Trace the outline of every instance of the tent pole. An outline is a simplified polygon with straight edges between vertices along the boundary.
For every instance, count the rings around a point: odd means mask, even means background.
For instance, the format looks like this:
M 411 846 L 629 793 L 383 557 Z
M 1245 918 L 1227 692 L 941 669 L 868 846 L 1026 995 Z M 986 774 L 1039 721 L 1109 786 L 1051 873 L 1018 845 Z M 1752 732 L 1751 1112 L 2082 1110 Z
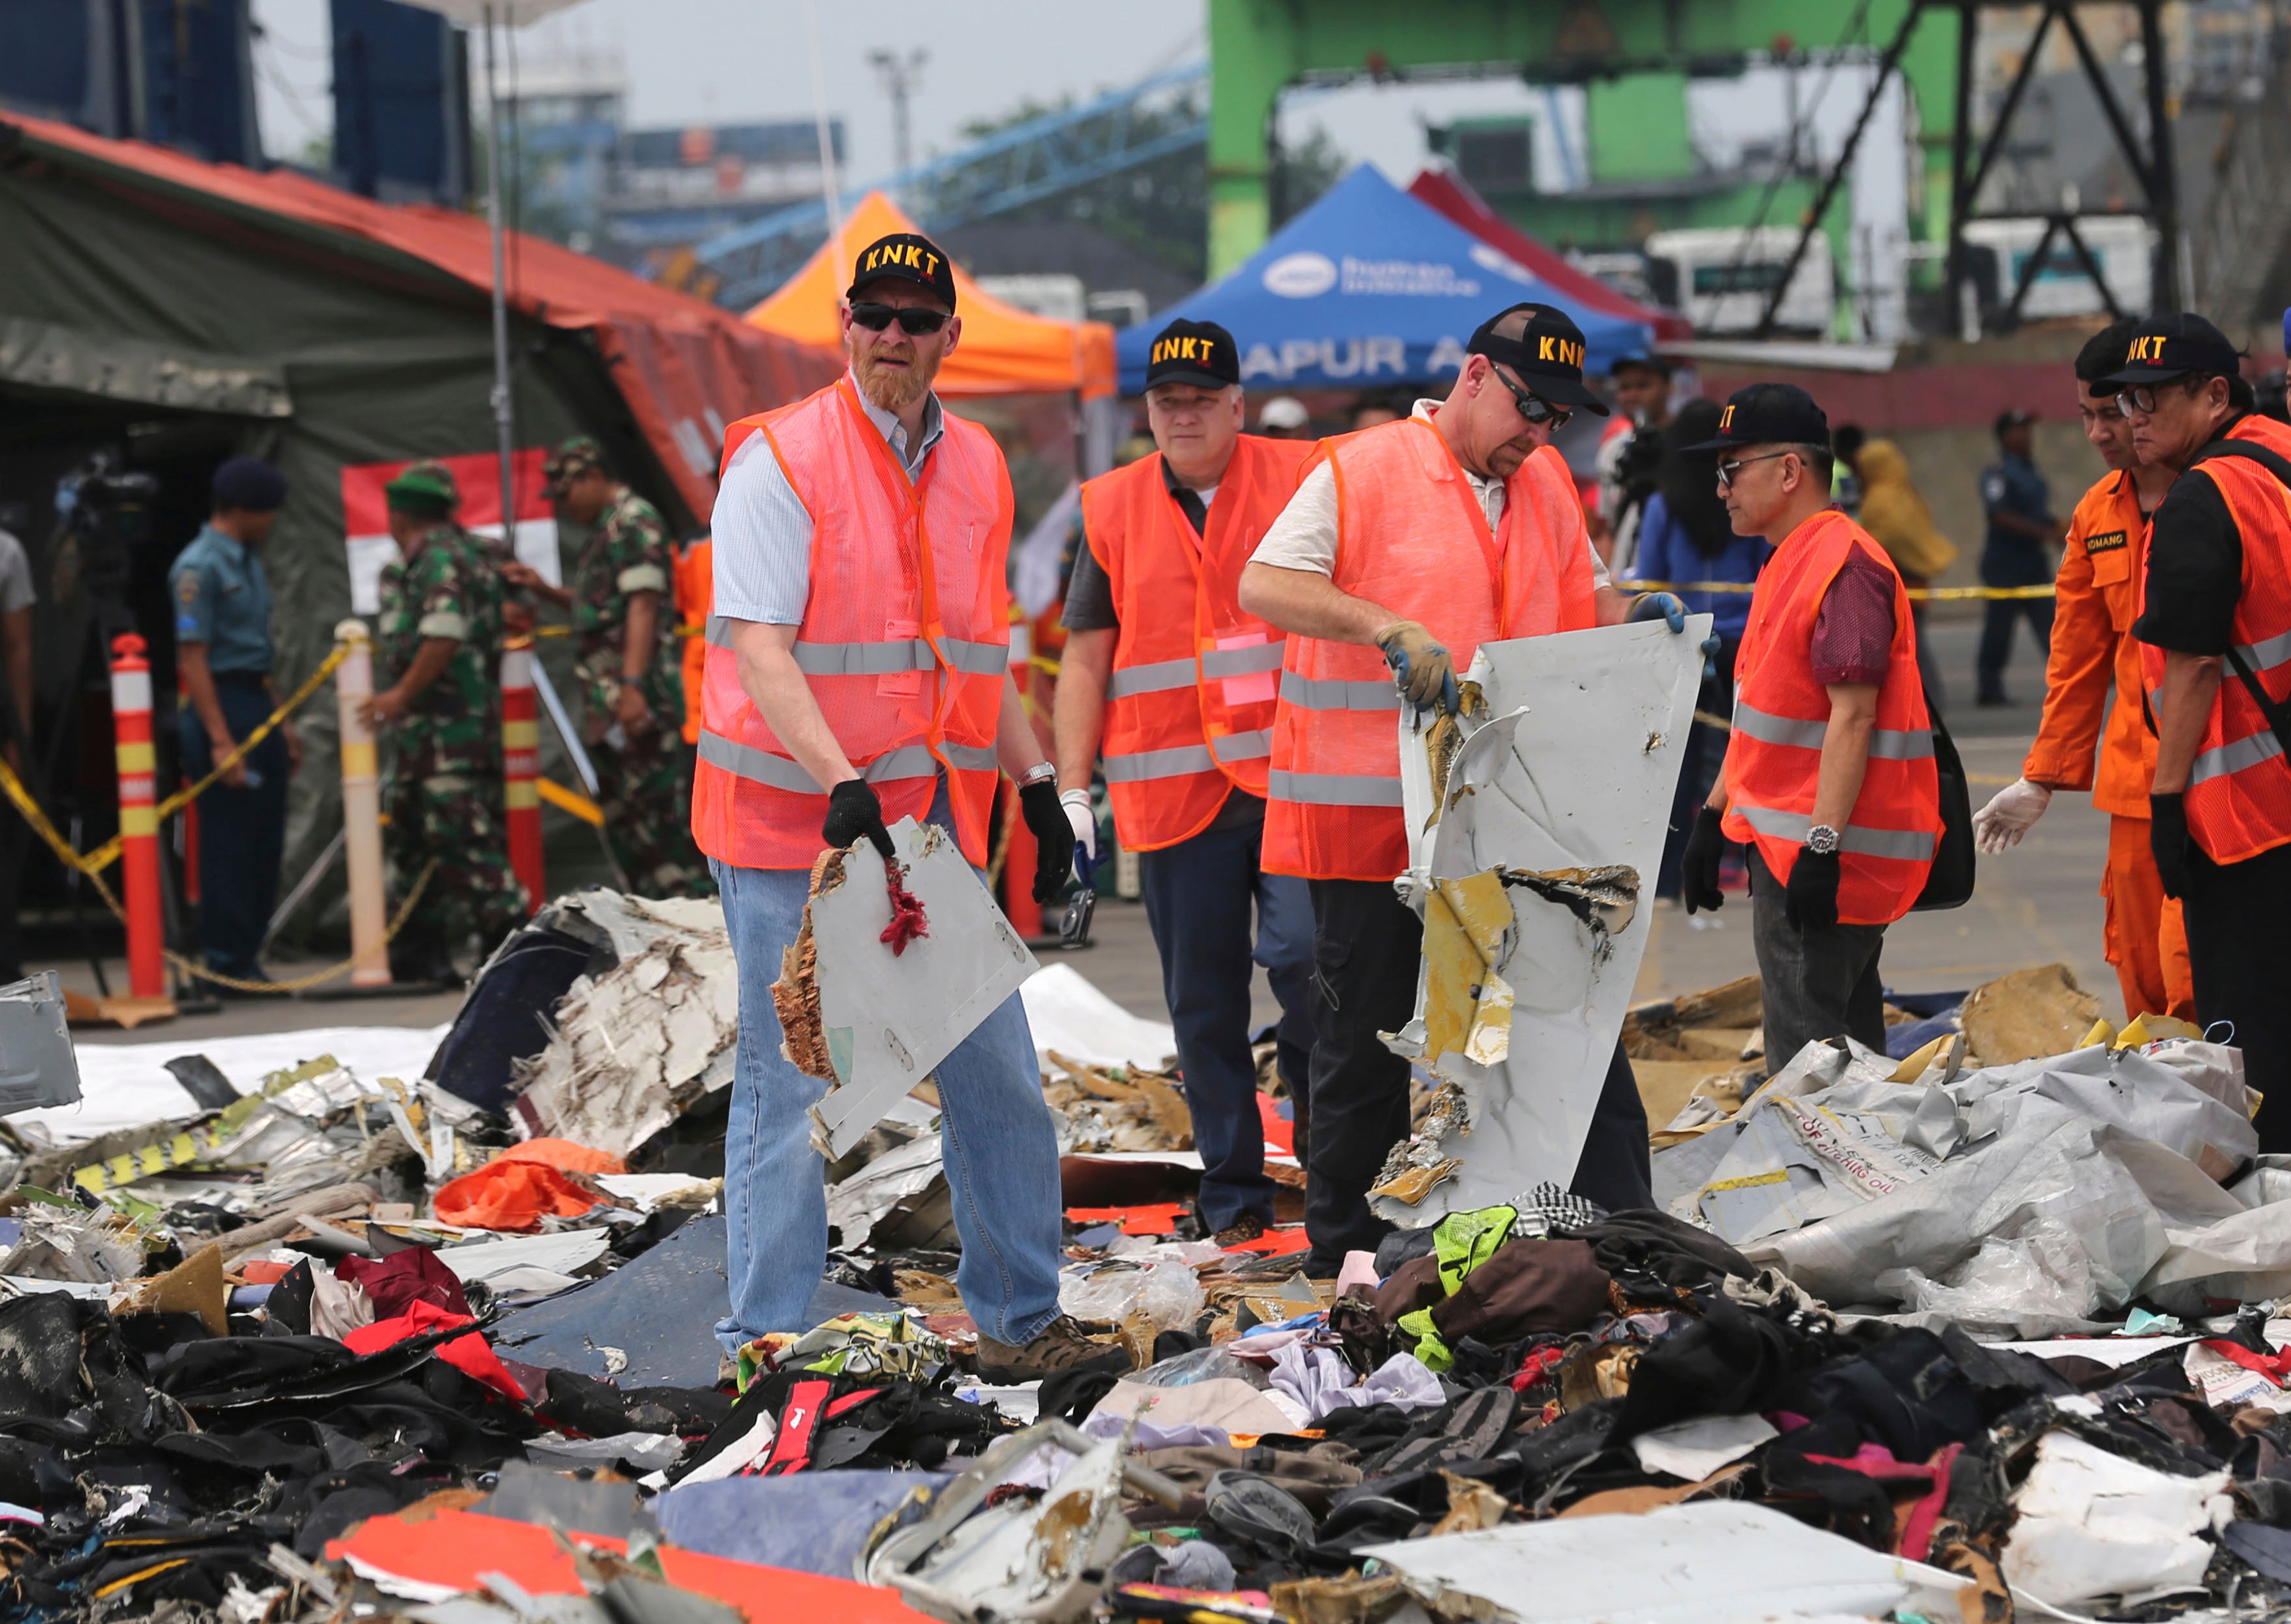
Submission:
M 489 2 L 484 8 L 485 62 L 489 133 L 487 207 L 492 266 L 492 313 L 494 374 L 491 401 L 497 430 L 503 554 L 513 559 L 516 553 L 513 429 L 510 370 L 501 171 L 506 157 L 496 85 L 494 7 Z

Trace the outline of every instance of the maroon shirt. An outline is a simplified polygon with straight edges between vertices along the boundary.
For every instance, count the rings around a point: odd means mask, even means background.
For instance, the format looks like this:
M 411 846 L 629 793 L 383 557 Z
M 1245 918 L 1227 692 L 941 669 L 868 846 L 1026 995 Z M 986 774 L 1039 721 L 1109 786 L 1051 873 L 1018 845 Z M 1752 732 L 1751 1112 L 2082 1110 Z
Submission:
M 1810 655 L 1813 680 L 1821 685 L 1846 684 L 1881 686 L 1888 668 L 1894 630 L 1894 577 L 1889 570 L 1856 550 L 1851 552 L 1823 598 L 1811 640 Z

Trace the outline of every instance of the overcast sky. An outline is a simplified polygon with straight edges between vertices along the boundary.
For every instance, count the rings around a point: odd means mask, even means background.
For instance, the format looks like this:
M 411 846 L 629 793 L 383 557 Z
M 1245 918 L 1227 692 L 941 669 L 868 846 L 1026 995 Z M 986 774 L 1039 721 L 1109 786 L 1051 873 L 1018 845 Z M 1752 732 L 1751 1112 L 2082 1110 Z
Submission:
M 890 170 L 893 149 L 889 105 L 866 56 L 872 50 L 922 48 L 929 53 L 912 109 L 918 157 L 957 145 L 963 124 L 1005 112 L 1028 98 L 1047 102 L 1133 82 L 1157 68 L 1200 60 L 1205 52 L 1201 0 L 1129 6 L 1073 4 L 1073 0 L 940 0 L 931 4 L 852 5 L 846 0 L 818 0 L 829 110 L 844 120 L 854 179 L 866 181 Z M 522 34 L 518 52 L 527 63 L 568 49 L 618 46 L 627 64 L 630 117 L 641 126 L 811 117 L 813 108 L 800 0 L 588 0 Z M 297 156 L 312 136 L 331 130 L 327 0 L 252 0 L 267 40 L 257 51 L 264 142 L 275 156 Z

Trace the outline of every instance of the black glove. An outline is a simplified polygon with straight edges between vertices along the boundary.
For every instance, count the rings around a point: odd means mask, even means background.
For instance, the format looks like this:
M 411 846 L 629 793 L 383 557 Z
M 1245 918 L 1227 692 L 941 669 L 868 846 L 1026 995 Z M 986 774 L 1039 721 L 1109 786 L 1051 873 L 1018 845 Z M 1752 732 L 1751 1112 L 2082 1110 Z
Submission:
M 1698 808 L 1682 862 L 1683 898 L 1688 913 L 1715 911 L 1724 906 L 1724 898 L 1720 887 L 1720 872 L 1726 840 L 1722 829 L 1723 814 L 1706 804 Z
M 2150 798 L 2151 816 L 2150 845 L 2165 895 L 2174 899 L 2183 899 L 2191 888 L 2191 856 L 2194 848 L 2186 820 L 2183 793 L 2151 793 Z
M 1838 921 L 1837 896 L 1841 877 L 1841 864 L 1838 853 L 1819 854 L 1802 847 L 1794 864 L 1786 888 L 1785 912 L 1789 926 L 1802 931 L 1835 926 Z
M 1038 843 L 1037 863 L 1032 894 L 1038 904 L 1048 904 L 1060 894 L 1072 872 L 1076 840 L 1073 827 L 1059 800 L 1055 779 L 1045 779 L 1022 787 L 1019 792 L 1022 816 Z
M 872 842 L 887 864 L 895 859 L 896 848 L 884 822 L 878 793 L 864 780 L 856 778 L 839 783 L 829 793 L 829 808 L 822 826 L 822 836 L 830 848 L 848 848 L 863 836 Z

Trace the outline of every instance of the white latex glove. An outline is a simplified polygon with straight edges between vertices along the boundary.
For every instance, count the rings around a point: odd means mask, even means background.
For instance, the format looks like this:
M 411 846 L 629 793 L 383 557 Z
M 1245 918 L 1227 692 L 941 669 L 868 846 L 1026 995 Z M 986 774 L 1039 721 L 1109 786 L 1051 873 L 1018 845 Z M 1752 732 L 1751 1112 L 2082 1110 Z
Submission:
M 1983 854 L 1996 855 L 2017 844 L 2046 810 L 2053 792 L 2047 788 L 2022 777 L 2001 791 L 1974 816 L 1974 828 L 1977 849 Z
M 1060 797 L 1060 803 L 1073 831 L 1079 849 L 1087 855 L 1088 860 L 1094 864 L 1097 859 L 1097 824 L 1089 790 L 1076 789 L 1065 792 Z

